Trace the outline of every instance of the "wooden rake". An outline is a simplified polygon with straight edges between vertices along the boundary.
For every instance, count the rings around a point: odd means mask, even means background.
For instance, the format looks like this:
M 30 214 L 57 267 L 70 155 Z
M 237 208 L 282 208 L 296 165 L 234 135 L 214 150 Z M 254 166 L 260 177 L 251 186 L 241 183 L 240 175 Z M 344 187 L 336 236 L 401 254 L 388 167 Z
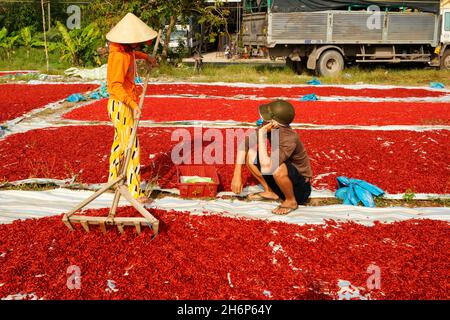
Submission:
M 127 183 L 126 172 L 131 158 L 133 142 L 136 138 L 140 117 L 135 120 L 133 129 L 125 155 L 125 159 L 122 163 L 119 176 L 113 181 L 105 184 L 96 192 L 88 198 L 79 204 L 69 212 L 64 215 L 62 221 L 70 230 L 74 230 L 72 223 L 80 223 L 84 229 L 88 232 L 90 231 L 90 225 L 98 225 L 101 231 L 105 234 L 107 225 L 115 225 L 121 234 L 124 232 L 124 226 L 134 226 L 140 235 L 142 226 L 149 226 L 154 232 L 153 238 L 158 234 L 159 226 L 159 221 L 140 203 L 132 196 L 128 189 Z M 115 193 L 108 217 L 98 217 L 82 215 L 75 215 L 77 211 L 83 208 L 104 193 L 111 189 L 115 191 Z M 144 217 L 115 217 L 120 198 L 122 196 Z M 142 94 L 140 98 L 139 109 L 142 111 L 149 79 L 149 73 L 147 73 Z
M 128 189 L 126 175 L 127 168 L 131 158 L 132 146 L 136 136 L 140 118 L 139 116 L 135 121 L 132 133 L 125 155 L 125 159 L 121 164 L 119 176 L 114 181 L 106 183 L 96 192 L 88 198 L 79 204 L 69 212 L 64 215 L 62 221 L 70 230 L 74 230 L 72 223 L 80 223 L 87 233 L 90 231 L 90 225 L 98 225 L 101 231 L 105 234 L 107 225 L 116 225 L 120 233 L 124 234 L 124 226 L 134 226 L 140 235 L 142 226 L 149 226 L 153 231 L 155 238 L 159 231 L 159 221 L 140 203 L 132 196 Z M 115 193 L 108 217 L 99 217 L 80 215 L 76 215 L 77 211 L 82 209 L 102 194 L 111 189 L 116 191 Z M 141 217 L 115 217 L 121 195 L 143 216 Z M 139 109 L 142 111 L 150 75 L 150 68 L 146 75 L 144 85 L 139 104 Z M 162 28 L 158 33 L 157 40 L 153 50 L 153 56 L 155 58 L 162 34 Z

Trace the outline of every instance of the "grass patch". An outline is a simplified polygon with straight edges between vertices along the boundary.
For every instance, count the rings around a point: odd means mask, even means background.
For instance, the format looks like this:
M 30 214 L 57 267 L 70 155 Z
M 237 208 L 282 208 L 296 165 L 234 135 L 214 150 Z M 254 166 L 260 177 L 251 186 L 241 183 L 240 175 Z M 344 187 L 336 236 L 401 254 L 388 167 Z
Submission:
M 46 69 L 46 65 L 45 54 L 44 49 L 35 48 L 31 48 L 29 58 L 27 55 L 27 51 L 23 48 L 16 48 L 13 53 L 11 59 L 7 59 L 3 56 L 0 60 L 0 70 L 8 71 L 9 70 L 38 70 L 43 73 L 50 74 L 63 74 L 64 70 L 70 67 L 70 64 L 60 61 L 60 56 L 58 52 L 49 53 L 49 73 Z
M 13 185 L 9 185 L 0 187 L 0 190 L 4 190 L 29 191 L 45 191 L 54 189 L 60 187 L 53 185 L 55 184 L 47 184 L 29 183 L 31 184 Z
M 219 82 L 233 82 L 279 84 L 304 84 L 314 76 L 313 72 L 306 71 L 301 75 L 297 75 L 289 68 L 284 65 L 242 63 L 244 64 L 205 64 L 201 72 L 196 72 L 192 64 L 180 64 L 176 66 L 166 64 L 152 70 L 151 76 L 161 81 Z M 337 77 L 332 78 L 326 77 L 320 77 L 321 82 L 325 84 L 384 84 L 408 86 L 428 86 L 430 82 L 441 82 L 450 87 L 450 71 L 431 68 L 424 65 L 397 64 L 395 65 L 364 65 L 348 67 Z M 0 59 L 0 70 L 15 70 L 24 69 L 38 70 L 44 73 L 61 75 L 65 69 L 72 67 L 69 63 L 61 62 L 57 51 L 50 53 L 50 71 L 46 71 L 44 49 L 32 48 L 29 58 L 24 48 L 16 48 L 10 60 Z M 28 80 L 25 78 L 21 79 L 17 78 L 12 80 Z
M 220 65 L 206 64 L 201 72 L 197 73 L 191 65 L 184 64 L 179 66 L 164 65 L 159 68 L 152 71 L 152 77 L 167 81 L 217 82 L 233 82 L 256 83 L 279 84 L 305 84 L 315 75 L 311 72 L 306 71 L 301 75 L 297 75 L 290 69 L 283 65 L 263 65 L 241 64 Z M 416 66 L 414 67 L 408 66 L 388 65 L 375 67 L 359 66 L 355 66 L 345 69 L 344 72 L 337 77 L 319 77 L 322 83 L 327 84 L 385 84 L 407 86 L 428 86 L 430 82 L 441 82 L 450 87 L 450 71 Z
M 375 197 L 374 200 L 377 208 L 400 207 L 416 208 L 417 207 L 450 207 L 450 199 L 444 199 L 438 198 L 425 200 L 387 199 L 379 197 Z M 309 201 L 308 206 L 323 206 L 330 205 L 341 204 L 344 202 L 335 198 L 316 198 Z
M 233 82 L 256 83 L 304 83 L 312 78 L 308 75 L 296 75 L 288 68 L 283 66 L 267 65 L 231 64 L 227 65 L 223 64 L 206 64 L 201 72 L 196 72 L 191 65 L 184 64 L 180 66 L 163 65 L 159 68 L 152 71 L 152 77 L 168 80 L 174 80 L 181 81 L 181 80 L 197 82 Z

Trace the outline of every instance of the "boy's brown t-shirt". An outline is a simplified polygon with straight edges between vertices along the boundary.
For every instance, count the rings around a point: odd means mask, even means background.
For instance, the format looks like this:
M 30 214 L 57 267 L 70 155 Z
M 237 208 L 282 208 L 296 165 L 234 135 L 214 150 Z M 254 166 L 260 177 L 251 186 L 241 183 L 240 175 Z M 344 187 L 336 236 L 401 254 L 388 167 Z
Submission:
M 289 126 L 285 127 L 280 127 L 277 129 L 279 134 L 279 165 L 287 161 L 291 162 L 301 175 L 306 178 L 312 178 L 313 176 L 312 170 L 310 164 L 310 160 L 308 155 L 297 133 Z M 271 144 L 273 145 L 274 141 L 272 140 L 277 134 L 271 134 Z

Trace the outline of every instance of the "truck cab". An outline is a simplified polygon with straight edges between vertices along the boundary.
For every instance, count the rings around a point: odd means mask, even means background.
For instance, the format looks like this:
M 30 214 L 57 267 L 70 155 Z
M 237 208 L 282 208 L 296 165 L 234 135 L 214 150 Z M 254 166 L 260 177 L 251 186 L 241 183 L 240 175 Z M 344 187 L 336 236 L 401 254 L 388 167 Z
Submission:
M 442 18 L 441 43 L 440 54 L 441 68 L 443 69 L 450 70 L 450 9 L 443 9 L 442 12 Z
M 442 25 L 441 42 L 444 44 L 450 44 L 450 9 L 444 9 L 442 13 L 442 21 L 443 19 Z

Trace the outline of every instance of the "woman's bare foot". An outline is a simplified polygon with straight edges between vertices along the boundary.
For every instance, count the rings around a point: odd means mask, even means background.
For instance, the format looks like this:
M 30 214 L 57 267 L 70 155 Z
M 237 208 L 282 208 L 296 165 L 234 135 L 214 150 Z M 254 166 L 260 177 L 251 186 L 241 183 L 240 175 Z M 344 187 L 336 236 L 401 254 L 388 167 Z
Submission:
M 250 200 L 256 201 L 263 200 L 267 200 L 274 201 L 279 199 L 278 195 L 271 191 L 265 191 L 263 192 L 262 192 L 254 194 L 250 194 L 247 198 Z
M 142 204 L 150 204 L 154 201 L 146 196 L 142 196 L 138 198 L 137 201 Z

